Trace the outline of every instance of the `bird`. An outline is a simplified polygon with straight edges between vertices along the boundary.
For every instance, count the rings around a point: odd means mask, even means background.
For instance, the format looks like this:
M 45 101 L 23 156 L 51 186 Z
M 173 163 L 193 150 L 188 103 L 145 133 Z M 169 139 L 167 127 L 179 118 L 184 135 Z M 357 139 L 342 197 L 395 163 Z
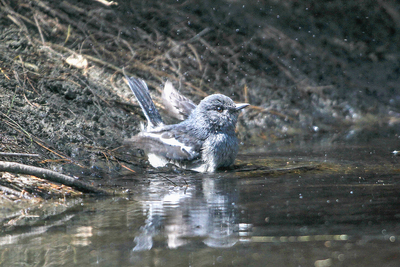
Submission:
M 184 169 L 205 173 L 215 172 L 217 169 L 233 165 L 237 155 L 239 146 L 235 130 L 240 111 L 250 105 L 246 103 L 235 104 L 232 99 L 222 94 L 213 94 L 206 97 L 197 105 L 187 98 L 181 95 L 175 90 L 170 82 L 166 82 L 162 96 L 164 105 L 169 113 L 176 118 L 183 120 L 179 123 L 166 125 L 163 121 L 150 95 L 146 82 L 141 79 L 130 77 L 124 74 L 128 84 L 136 98 L 147 120 L 147 127 L 143 127 L 142 132 L 124 142 L 146 151 L 150 165 L 156 168 L 172 164 Z

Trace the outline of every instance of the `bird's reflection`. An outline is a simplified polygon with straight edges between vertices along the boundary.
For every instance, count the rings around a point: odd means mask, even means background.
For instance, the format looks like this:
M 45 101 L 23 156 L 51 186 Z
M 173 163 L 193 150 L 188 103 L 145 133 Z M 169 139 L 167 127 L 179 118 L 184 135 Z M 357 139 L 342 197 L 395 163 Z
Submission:
M 236 178 L 203 178 L 197 184 L 189 186 L 185 191 L 181 188 L 175 188 L 161 195 L 157 194 L 149 200 L 142 202 L 143 212 L 146 216 L 145 224 L 140 229 L 134 240 L 135 245 L 132 251 L 144 251 L 149 250 L 154 247 L 155 240 L 163 240 L 163 244 L 169 248 L 174 249 L 192 242 L 200 240 L 206 245 L 210 247 L 232 247 L 238 240 L 238 221 L 237 208 L 238 190 Z M 152 184 L 150 182 L 149 189 L 150 193 Z

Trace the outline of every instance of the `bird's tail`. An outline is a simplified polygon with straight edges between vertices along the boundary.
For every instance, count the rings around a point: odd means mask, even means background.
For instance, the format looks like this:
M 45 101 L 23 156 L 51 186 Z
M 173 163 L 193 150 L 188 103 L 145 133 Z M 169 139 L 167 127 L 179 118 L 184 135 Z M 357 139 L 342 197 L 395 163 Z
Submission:
M 139 103 L 148 122 L 150 127 L 155 127 L 163 124 L 162 119 L 153 102 L 148 89 L 147 84 L 143 80 L 134 78 L 135 77 L 129 77 L 125 75 L 125 77 L 127 80 L 130 88 L 134 94 Z

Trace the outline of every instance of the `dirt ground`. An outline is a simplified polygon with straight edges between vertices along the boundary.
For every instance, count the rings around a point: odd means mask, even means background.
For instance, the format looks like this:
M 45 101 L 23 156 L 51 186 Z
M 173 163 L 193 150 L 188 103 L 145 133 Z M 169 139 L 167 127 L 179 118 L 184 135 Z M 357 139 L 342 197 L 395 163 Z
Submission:
M 289 142 L 295 139 L 328 138 L 331 142 L 344 140 L 355 141 L 360 138 L 378 135 L 392 135 L 395 139 L 400 127 L 400 5 L 394 1 L 233 1 L 118 1 L 74 0 L 56 1 L 0 0 L 0 106 L 1 152 L 34 153 L 37 157 L 1 156 L 2 160 L 18 162 L 50 169 L 58 172 L 92 179 L 135 172 L 140 173 L 146 165 L 140 151 L 127 151 L 119 149 L 124 139 L 137 133 L 144 118 L 132 94 L 123 79 L 122 69 L 130 75 L 142 78 L 148 83 L 154 99 L 161 111 L 160 93 L 164 82 L 169 79 L 180 92 L 197 102 L 207 95 L 218 92 L 228 95 L 238 102 L 247 102 L 251 105 L 240 118 L 238 129 L 241 140 L 249 146 L 272 145 L 277 142 Z

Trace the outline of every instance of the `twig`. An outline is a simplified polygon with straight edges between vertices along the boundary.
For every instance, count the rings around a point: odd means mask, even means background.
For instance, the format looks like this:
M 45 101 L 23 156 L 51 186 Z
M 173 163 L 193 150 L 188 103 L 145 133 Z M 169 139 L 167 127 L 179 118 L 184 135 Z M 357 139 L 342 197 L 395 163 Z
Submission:
M 10 121 L 7 121 L 3 120 L 4 123 L 8 125 L 12 128 L 19 132 L 24 134 L 29 138 L 31 142 L 35 142 L 38 145 L 52 153 L 63 159 L 73 163 L 80 167 L 85 168 L 83 165 L 78 162 L 74 161 L 74 160 L 67 156 L 62 154 L 61 152 L 57 152 L 49 148 L 45 142 L 40 139 L 36 137 L 31 135 L 16 122 L 13 120 L 8 116 L 0 111 L 0 116 L 4 116 Z
M 214 29 L 208 27 L 204 29 L 199 33 L 197 34 L 186 42 L 187 43 L 191 43 L 198 40 L 201 37 L 205 35 Z
M 121 163 L 119 163 L 121 167 L 122 167 L 130 171 L 131 172 L 135 173 L 135 171 Z
M 168 181 L 174 185 L 172 186 L 175 186 L 176 188 L 177 184 L 167 177 L 163 175 L 160 174 L 160 176 Z
M 5 4 L 3 8 L 7 11 L 5 12 L 10 13 L 6 16 L 18 26 L 20 27 L 22 31 L 24 31 L 29 42 L 30 43 L 32 44 L 32 41 L 29 35 L 29 32 L 25 24 L 21 21 L 9 14 L 12 14 L 18 16 L 17 13 L 12 10 L 7 6 Z M 3 3 L 4 5 L 4 2 Z
M 37 15 L 35 14 L 33 17 L 39 32 L 42 42 L 43 46 L 45 46 L 45 42 L 44 37 L 42 33 L 42 31 L 37 19 Z
M 0 152 L 0 156 L 6 156 L 4 157 L 10 156 L 25 157 L 38 157 L 41 155 L 37 154 L 21 153 L 12 153 L 4 152 Z
M 249 103 L 248 90 L 247 84 L 245 84 L 244 87 L 244 99 L 245 103 Z
M 100 194 L 108 195 L 111 193 L 106 190 L 95 187 L 66 175 L 62 174 L 46 169 L 27 165 L 13 162 L 0 161 L 0 171 L 13 172 L 11 173 L 26 174 L 36 176 L 50 181 L 55 182 L 69 186 L 77 189 L 83 192 L 93 193 Z
M 8 120 L 12 122 L 14 127 L 13 128 L 21 132 L 22 131 L 32 142 L 32 138 L 30 134 L 25 130 L 16 122 L 7 115 L 1 112 L 0 111 L 0 115 L 2 115 L 8 119 Z M 7 122 L 4 123 L 8 124 Z M 18 127 L 19 129 L 19 130 L 17 129 Z
M 12 189 L 11 188 L 0 185 L 0 191 L 3 191 L 4 193 L 11 194 L 15 196 L 19 197 L 21 196 L 21 192 L 16 190 Z M 23 193 L 22 196 L 24 196 Z
M 194 54 L 199 65 L 199 70 L 202 71 L 202 68 L 201 59 L 197 52 L 195 48 L 192 44 L 188 43 L 188 47 L 191 49 Z
M 66 44 L 68 40 L 71 35 L 71 25 L 68 25 L 67 31 L 67 35 L 65 41 L 64 42 L 64 46 Z

